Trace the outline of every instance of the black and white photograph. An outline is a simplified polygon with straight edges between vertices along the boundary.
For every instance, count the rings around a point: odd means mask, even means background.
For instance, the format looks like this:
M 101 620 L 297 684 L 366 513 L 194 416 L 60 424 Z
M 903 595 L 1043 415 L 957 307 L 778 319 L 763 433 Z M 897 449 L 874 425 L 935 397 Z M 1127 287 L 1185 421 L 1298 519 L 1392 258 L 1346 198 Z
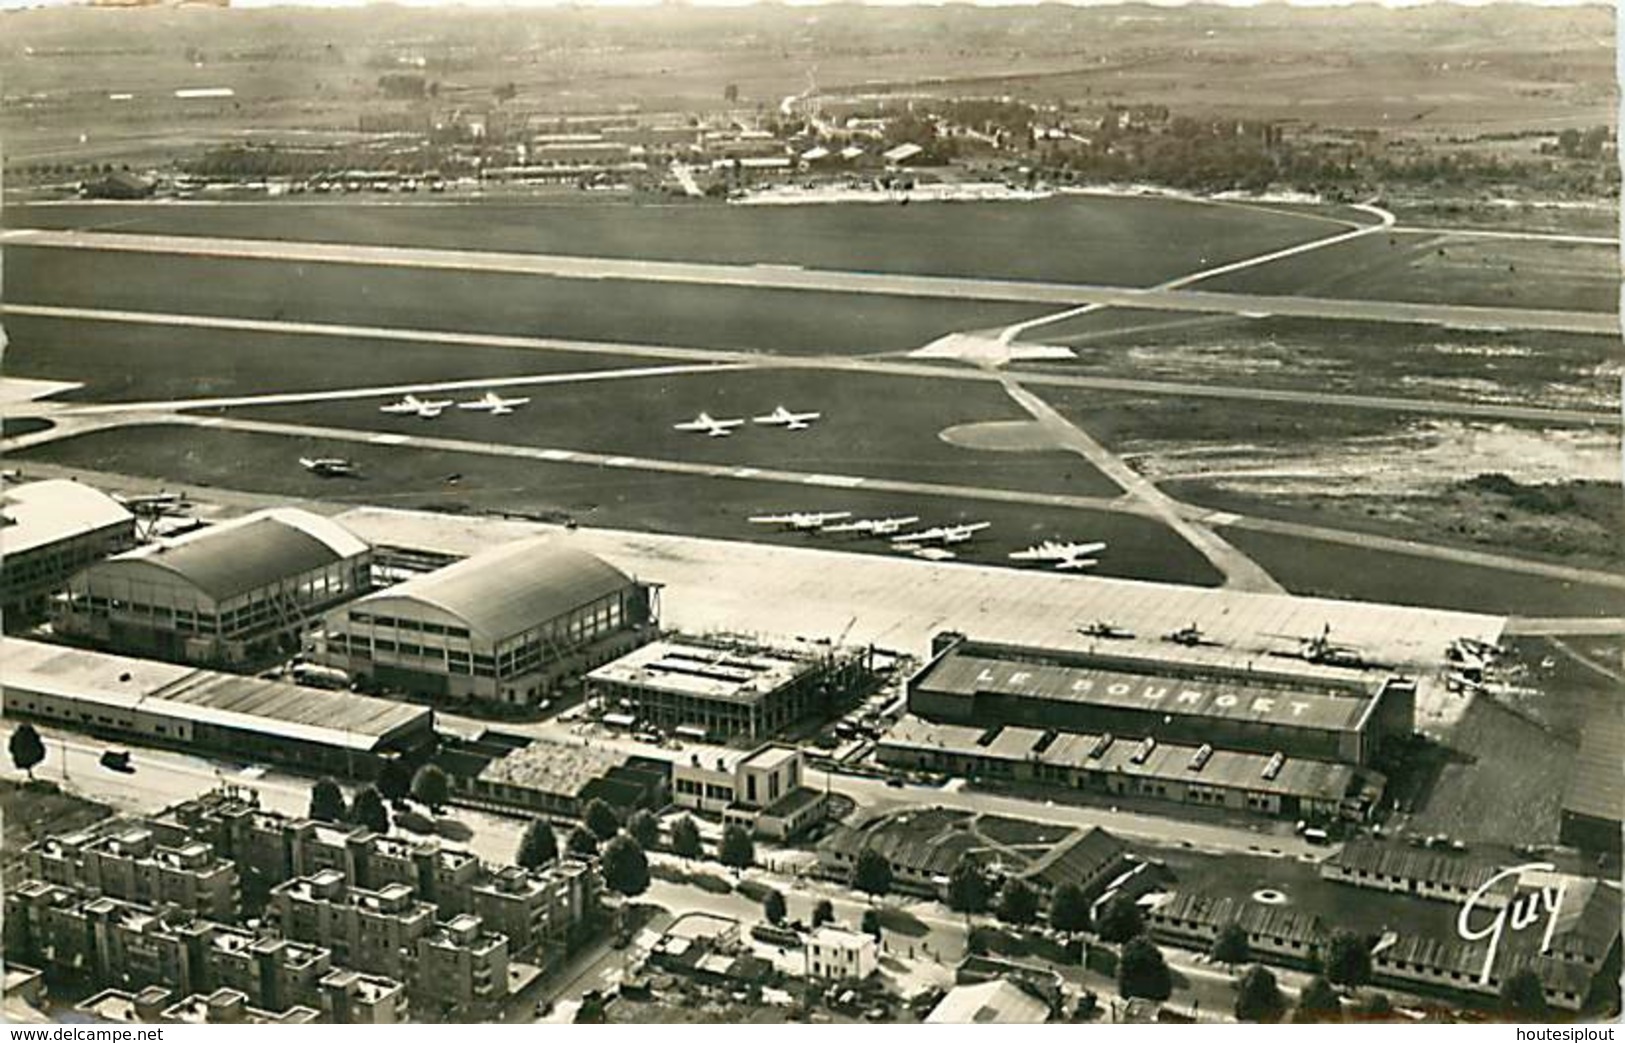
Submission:
M 252 1026 L 640 1026 L 908 1027 L 1066 1025 L 1083 1034 L 1243 1025 L 1470 1030 L 1500 1040 L 1611 1041 L 1621 1020 L 1622 820 L 1625 816 L 1625 596 L 1617 10 L 1600 3 L 772 0 L 0 0 L 0 690 L 4 1015 L 8 1039 L 158 1041 Z

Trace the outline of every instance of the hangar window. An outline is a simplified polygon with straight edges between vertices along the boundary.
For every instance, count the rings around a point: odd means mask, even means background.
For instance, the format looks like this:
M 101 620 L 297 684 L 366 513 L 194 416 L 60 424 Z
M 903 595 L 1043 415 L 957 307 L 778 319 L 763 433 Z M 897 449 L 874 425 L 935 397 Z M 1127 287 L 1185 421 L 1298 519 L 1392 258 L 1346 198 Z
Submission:
M 423 649 L 419 646 L 413 643 L 401 642 L 398 646 L 399 654 L 419 657 L 423 655 Z
M 442 635 L 446 632 L 446 628 L 442 625 L 434 623 L 425 622 L 420 625 L 423 633 L 427 634 Z
M 375 649 L 380 652 L 394 652 L 396 648 L 395 642 L 383 639 L 376 639 L 374 642 Z
M 449 626 L 445 628 L 447 634 L 452 637 L 467 639 L 471 636 L 468 628 L 458 627 L 451 627 Z
M 403 618 L 395 621 L 397 628 L 403 631 L 419 631 L 424 629 L 423 625 L 417 620 Z
M 373 617 L 368 613 L 356 611 L 349 612 L 349 619 L 352 623 L 361 624 L 367 624 L 373 622 Z

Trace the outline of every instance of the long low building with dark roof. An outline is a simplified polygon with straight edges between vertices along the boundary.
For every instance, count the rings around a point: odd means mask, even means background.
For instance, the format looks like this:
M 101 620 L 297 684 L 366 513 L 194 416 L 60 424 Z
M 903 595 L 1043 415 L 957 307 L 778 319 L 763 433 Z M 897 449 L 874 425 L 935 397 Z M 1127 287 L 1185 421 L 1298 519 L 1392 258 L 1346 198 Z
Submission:
M 1177 743 L 1368 765 L 1389 736 L 1408 736 L 1414 729 L 1415 683 L 1397 678 L 1307 676 L 1260 663 L 1243 669 L 1194 664 L 1163 658 L 1009 646 L 969 640 L 958 634 L 943 634 L 935 641 L 936 657 L 908 683 L 909 711 L 930 720 L 971 725 L 1012 725 L 1140 738 Z
M 1027 782 L 1118 796 L 1140 797 L 1275 816 L 1321 820 L 1364 819 L 1376 808 L 1386 780 L 1380 773 L 1340 762 L 1275 754 L 1271 755 L 1100 733 L 1081 733 L 1013 726 L 984 727 L 935 723 L 910 715 L 901 719 L 878 743 L 877 758 L 885 765 L 996 780 Z
M 622 654 L 655 635 L 657 611 L 655 587 L 641 583 L 598 558 L 549 537 L 514 542 L 376 592 L 330 613 L 314 641 L 314 658 L 373 685 L 431 699 L 532 705 L 546 698 L 564 680 Z
M 1616 705 L 1592 717 L 1587 723 L 1571 780 L 1563 799 L 1560 824 L 1560 837 L 1563 843 L 1593 852 L 1620 854 L 1622 845 L 1622 823 L 1625 819 L 1625 717 Z
M 242 667 L 298 650 L 304 635 L 329 607 L 365 593 L 371 586 L 371 547 L 335 522 L 300 509 L 276 508 L 257 512 L 171 539 L 162 539 L 90 565 L 75 575 L 57 609 L 56 630 L 67 637 L 111 651 L 211 666 Z
M 426 708 L 348 693 L 313 689 L 288 683 L 8 638 L 0 642 L 0 658 L 5 664 L 5 683 L 0 689 L 0 708 L 7 717 L 36 719 L 95 734 L 247 760 L 263 760 L 353 776 L 372 776 L 386 755 L 414 755 L 434 744 L 433 712 Z

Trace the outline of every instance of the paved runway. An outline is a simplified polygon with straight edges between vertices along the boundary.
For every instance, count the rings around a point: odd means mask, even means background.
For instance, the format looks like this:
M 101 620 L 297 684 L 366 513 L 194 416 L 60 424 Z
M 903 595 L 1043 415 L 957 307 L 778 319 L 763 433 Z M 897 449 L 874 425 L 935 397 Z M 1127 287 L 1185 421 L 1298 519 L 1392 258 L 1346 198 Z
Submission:
M 158 326 L 545 351 L 589 352 L 701 363 L 751 363 L 755 365 L 865 371 L 883 374 L 970 380 L 998 380 L 1000 375 L 978 368 L 887 358 L 836 356 L 768 356 L 710 349 L 538 337 L 136 311 L 15 304 L 5 304 L 0 314 Z M 1276 402 L 1430 415 L 1561 424 L 1621 424 L 1618 412 L 1574 410 L 1484 402 L 1380 396 L 1177 381 L 1164 381 L 1011 370 L 1023 385 L 1085 388 L 1140 394 Z M 90 412 L 132 412 L 139 408 L 192 409 L 198 400 L 179 399 L 165 402 L 130 404 L 19 403 L 11 416 Z M 534 376 L 413 384 L 417 393 L 459 389 L 498 389 L 533 382 Z M 289 393 L 282 401 L 296 401 L 301 393 Z M 404 385 L 386 385 L 380 395 Z
M 1519 329 L 1611 335 L 1620 331 L 1618 315 L 1607 313 L 1219 293 L 1172 288 L 1137 289 L 1094 285 L 805 269 L 786 266 L 737 265 L 573 256 L 183 236 L 19 229 L 0 234 L 5 245 L 199 256 L 216 258 L 516 274 L 591 280 L 611 279 L 771 289 L 1052 304 L 1061 307 L 1091 304 L 1173 311 L 1424 324 L 1477 329 Z

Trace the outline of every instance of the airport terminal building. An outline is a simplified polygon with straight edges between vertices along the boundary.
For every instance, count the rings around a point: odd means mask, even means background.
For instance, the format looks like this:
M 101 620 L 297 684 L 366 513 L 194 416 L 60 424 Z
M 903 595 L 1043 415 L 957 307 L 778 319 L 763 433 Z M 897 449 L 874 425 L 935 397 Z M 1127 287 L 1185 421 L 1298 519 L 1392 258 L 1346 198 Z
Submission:
M 439 700 L 534 704 L 547 697 L 562 681 L 647 641 L 656 632 L 657 588 L 636 580 L 598 558 L 545 537 L 518 541 L 373 593 L 331 613 L 313 640 L 312 658 L 381 687 Z
M 371 589 L 371 547 L 332 520 L 299 509 L 277 508 L 258 512 L 171 539 L 163 539 L 90 565 L 71 578 L 66 599 L 59 602 L 55 627 L 63 636 L 115 652 L 204 665 L 239 668 L 298 649 L 304 634 L 325 610 Z
M 1411 734 L 1414 715 L 1414 684 L 1398 679 L 1367 683 L 1122 656 L 989 645 L 945 634 L 936 657 L 909 683 L 908 714 L 879 743 L 878 758 L 888 765 L 1212 807 L 1264 815 L 1317 820 L 1365 819 L 1377 808 L 1387 779 L 1369 766 L 1387 738 Z

